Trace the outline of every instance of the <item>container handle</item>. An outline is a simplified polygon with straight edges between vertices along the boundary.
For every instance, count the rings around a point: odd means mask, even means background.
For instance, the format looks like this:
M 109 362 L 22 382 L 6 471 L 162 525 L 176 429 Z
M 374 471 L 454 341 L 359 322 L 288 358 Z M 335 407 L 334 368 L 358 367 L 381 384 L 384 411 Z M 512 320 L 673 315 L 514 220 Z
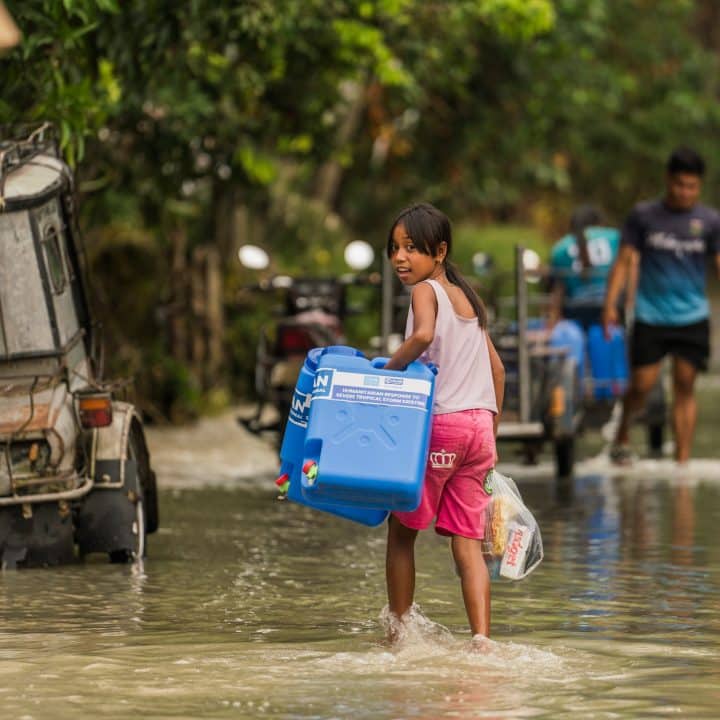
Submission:
M 371 367 L 378 369 L 383 369 L 389 360 L 389 358 L 383 357 L 377 357 L 371 360 Z M 433 373 L 433 375 L 438 375 L 438 369 L 436 365 L 432 362 L 428 361 L 428 362 L 420 363 L 423 365 Z

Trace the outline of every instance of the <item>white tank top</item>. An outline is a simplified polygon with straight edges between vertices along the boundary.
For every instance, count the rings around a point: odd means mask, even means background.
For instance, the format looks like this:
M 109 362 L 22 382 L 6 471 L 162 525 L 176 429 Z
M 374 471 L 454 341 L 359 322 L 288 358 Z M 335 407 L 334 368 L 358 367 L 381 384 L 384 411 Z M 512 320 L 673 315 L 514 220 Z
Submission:
M 447 293 L 437 280 L 425 280 L 435 291 L 438 308 L 433 342 L 420 358 L 423 362 L 433 362 L 439 370 L 436 378 L 433 414 L 443 414 L 471 409 L 487 409 L 497 414 L 497 405 L 492 376 L 486 332 L 479 326 L 477 317 L 465 318 L 457 314 Z M 414 325 L 414 314 L 411 306 L 408 315 L 405 335 L 406 339 L 412 334 Z

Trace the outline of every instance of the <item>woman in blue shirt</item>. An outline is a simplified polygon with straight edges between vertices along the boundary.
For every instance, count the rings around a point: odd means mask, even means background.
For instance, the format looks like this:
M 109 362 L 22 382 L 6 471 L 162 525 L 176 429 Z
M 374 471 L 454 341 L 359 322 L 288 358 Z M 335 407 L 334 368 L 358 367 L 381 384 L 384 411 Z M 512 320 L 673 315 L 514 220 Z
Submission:
M 573 212 L 570 223 L 570 231 L 552 247 L 550 263 L 551 294 L 547 325 L 551 328 L 562 318 L 576 320 L 586 331 L 590 325 L 600 323 L 608 276 L 619 247 L 620 234 L 617 229 L 603 226 L 600 212 L 592 206 L 582 205 Z

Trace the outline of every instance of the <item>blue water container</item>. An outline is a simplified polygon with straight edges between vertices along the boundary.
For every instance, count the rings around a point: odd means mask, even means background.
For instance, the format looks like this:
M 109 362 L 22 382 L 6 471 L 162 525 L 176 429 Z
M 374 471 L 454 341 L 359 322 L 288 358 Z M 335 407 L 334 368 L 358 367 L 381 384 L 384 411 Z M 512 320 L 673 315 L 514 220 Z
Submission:
M 610 339 L 606 339 L 603 328 L 599 325 L 592 325 L 588 331 L 588 351 L 594 387 L 594 398 L 599 399 L 612 399 L 621 396 L 627 387 L 628 379 L 628 365 L 624 330 L 616 326 L 612 327 L 610 333 Z
M 313 498 L 304 498 L 301 487 L 301 476 L 303 461 L 303 454 L 314 381 L 319 359 L 324 352 L 330 351 L 337 355 L 363 357 L 359 350 L 345 346 L 336 346 L 329 348 L 316 348 L 309 351 L 300 372 L 294 392 L 290 411 L 286 425 L 280 452 L 281 465 L 280 472 L 280 479 L 286 478 L 289 483 L 287 494 L 289 500 L 369 526 L 377 526 L 385 520 L 388 514 L 387 510 L 359 508 L 321 502 L 316 502 Z
M 314 383 L 301 480 L 303 496 L 314 501 L 337 502 L 358 507 L 410 511 L 418 507 L 421 497 L 429 443 L 434 387 L 434 371 L 416 360 L 403 371 L 383 369 L 387 359 L 380 358 L 370 361 L 362 357 L 334 353 L 331 348 L 319 358 Z
M 572 320 L 560 320 L 553 328 L 551 332 L 549 343 L 551 347 L 563 347 L 567 349 L 569 355 L 575 359 L 579 382 L 582 383 L 585 373 L 585 334 L 581 326 L 576 322 Z

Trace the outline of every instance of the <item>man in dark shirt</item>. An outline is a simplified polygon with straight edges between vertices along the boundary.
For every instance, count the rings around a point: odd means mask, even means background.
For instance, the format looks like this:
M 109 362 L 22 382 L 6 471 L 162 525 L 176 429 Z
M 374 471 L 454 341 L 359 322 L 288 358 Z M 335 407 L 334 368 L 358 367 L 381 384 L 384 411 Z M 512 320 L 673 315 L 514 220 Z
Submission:
M 673 425 L 675 440 L 675 459 L 682 464 L 689 459 L 697 413 L 694 387 L 697 371 L 706 370 L 710 350 L 709 333 L 709 305 L 706 293 L 706 261 L 711 256 L 720 274 L 720 213 L 698 203 L 705 168 L 703 159 L 690 148 L 677 148 L 667 162 L 666 192 L 664 198 L 640 203 L 633 208 L 623 227 L 620 252 L 610 274 L 603 312 L 603 324 L 607 334 L 610 326 L 618 322 L 617 304 L 621 291 L 637 276 L 634 327 L 630 344 L 631 378 L 624 400 L 622 417 L 611 452 L 611 459 L 618 464 L 627 464 L 633 459 L 628 444 L 629 423 L 635 413 L 642 408 L 647 394 L 658 378 L 663 357 L 668 354 L 673 357 Z

